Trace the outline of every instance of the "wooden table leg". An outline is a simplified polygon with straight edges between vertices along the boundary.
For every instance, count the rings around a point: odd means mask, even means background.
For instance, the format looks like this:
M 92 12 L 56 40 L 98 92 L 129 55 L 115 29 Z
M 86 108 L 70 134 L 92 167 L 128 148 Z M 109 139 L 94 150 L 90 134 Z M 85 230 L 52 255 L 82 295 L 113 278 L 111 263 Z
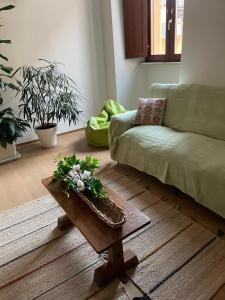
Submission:
M 122 242 L 118 242 L 118 243 L 108 250 L 108 262 L 104 264 L 95 270 L 94 279 L 98 286 L 103 286 L 106 284 L 116 276 L 121 273 L 123 272 L 127 269 L 138 264 L 139 262 L 137 257 L 130 249 L 125 251 L 123 251 L 123 246 Z
M 61 230 L 63 230 L 69 227 L 75 226 L 74 225 L 73 223 L 66 214 L 58 218 L 58 222 L 57 227 Z

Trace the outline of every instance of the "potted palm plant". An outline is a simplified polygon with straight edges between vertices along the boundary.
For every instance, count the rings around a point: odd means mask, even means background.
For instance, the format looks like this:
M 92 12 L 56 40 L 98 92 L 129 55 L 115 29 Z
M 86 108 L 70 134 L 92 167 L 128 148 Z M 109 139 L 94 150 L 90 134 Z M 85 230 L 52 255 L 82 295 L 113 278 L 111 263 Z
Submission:
M 20 111 L 26 120 L 32 124 L 39 139 L 43 147 L 54 147 L 57 143 L 57 123 L 62 120 L 65 121 L 76 124 L 79 118 L 81 112 L 79 109 L 80 105 L 79 104 L 83 98 L 79 91 L 76 83 L 67 75 L 60 71 L 59 64 L 42 59 L 39 59 L 45 63 L 45 65 L 40 67 L 24 66 L 18 69 L 15 73 L 20 72 L 22 79 L 19 83 L 21 105 L 19 105 Z
M 16 150 L 15 142 L 17 138 L 22 137 L 23 133 L 26 131 L 29 126 L 29 124 L 21 119 L 16 117 L 11 107 L 6 107 L 0 111 L 0 164 L 6 162 L 16 159 L 20 156 Z M 12 76 L 13 68 L 7 66 L 1 62 L 0 67 L 1 72 L 0 77 L 0 106 L 4 105 L 3 104 L 3 95 L 7 88 L 13 89 L 14 90 L 18 90 L 18 87 L 12 83 Z M 13 4 L 0 8 L 0 12 L 13 9 L 14 8 Z M 0 43 L 11 44 L 11 40 L 0 39 Z M 8 58 L 4 55 L 0 53 L 1 60 L 8 61 Z

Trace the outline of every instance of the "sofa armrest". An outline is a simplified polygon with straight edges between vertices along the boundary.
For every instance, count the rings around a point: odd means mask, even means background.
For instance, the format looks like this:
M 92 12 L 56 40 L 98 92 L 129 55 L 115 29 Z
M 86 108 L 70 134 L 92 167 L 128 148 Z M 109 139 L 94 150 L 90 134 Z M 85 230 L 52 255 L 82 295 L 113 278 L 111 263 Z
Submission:
M 117 115 L 113 116 L 111 119 L 109 129 L 109 147 L 111 156 L 113 159 L 113 154 L 116 147 L 117 141 L 120 136 L 126 131 L 135 126 L 132 124 L 132 120 L 133 120 L 136 114 L 136 110 L 132 110 L 134 111 L 130 111 Z

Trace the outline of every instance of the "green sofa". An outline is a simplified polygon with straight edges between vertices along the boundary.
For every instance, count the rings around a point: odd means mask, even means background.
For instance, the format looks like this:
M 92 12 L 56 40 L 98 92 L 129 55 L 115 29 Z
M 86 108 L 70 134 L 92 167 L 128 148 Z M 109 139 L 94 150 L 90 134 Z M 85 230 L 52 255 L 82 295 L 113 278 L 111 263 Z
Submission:
M 155 97 L 166 97 L 167 103 L 162 126 L 141 125 L 135 126 L 130 122 L 137 111 L 128 112 L 112 118 L 109 130 L 110 144 L 110 151 L 112 159 L 121 163 L 129 165 L 141 171 L 145 172 L 158 178 L 161 182 L 175 186 L 185 193 L 193 197 L 194 199 L 225 218 L 225 88 L 190 84 L 170 85 L 154 84 L 151 88 L 148 96 Z

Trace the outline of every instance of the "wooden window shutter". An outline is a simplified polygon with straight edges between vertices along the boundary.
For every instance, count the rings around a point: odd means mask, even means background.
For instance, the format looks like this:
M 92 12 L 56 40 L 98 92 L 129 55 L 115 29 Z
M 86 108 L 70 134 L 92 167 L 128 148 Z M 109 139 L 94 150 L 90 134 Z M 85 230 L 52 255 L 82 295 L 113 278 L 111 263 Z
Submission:
M 123 6 L 124 24 L 125 46 L 125 52 L 126 58 L 148 57 L 148 0 L 123 0 Z

